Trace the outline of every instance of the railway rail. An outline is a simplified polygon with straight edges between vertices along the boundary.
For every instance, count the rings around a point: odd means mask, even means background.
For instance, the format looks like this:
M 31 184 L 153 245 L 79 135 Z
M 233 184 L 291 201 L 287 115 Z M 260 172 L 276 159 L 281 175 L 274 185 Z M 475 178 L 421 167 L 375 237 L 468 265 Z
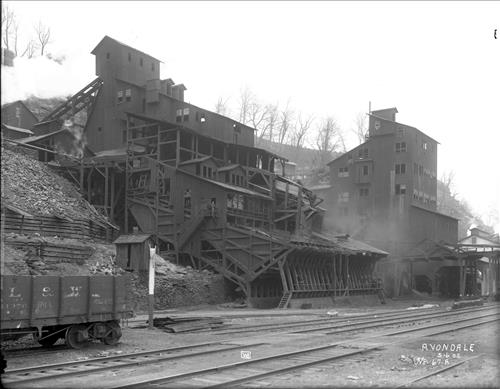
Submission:
M 415 312 L 406 310 L 396 313 L 391 312 L 379 314 L 372 314 L 341 318 L 339 317 L 290 322 L 278 325 L 274 324 L 263 324 L 257 325 L 215 330 L 211 330 L 210 333 L 218 335 L 222 335 L 237 334 L 251 332 L 261 332 L 267 330 L 271 331 L 312 326 L 313 328 L 295 331 L 293 333 L 308 332 L 316 332 L 331 328 L 336 328 L 338 324 L 352 325 L 354 322 L 367 320 L 366 323 L 372 323 L 401 318 L 412 318 L 430 316 L 434 315 L 439 316 L 444 314 L 455 315 L 470 312 L 474 312 L 491 309 L 494 305 L 489 305 L 478 308 L 476 307 L 449 311 L 445 311 L 432 309 L 430 313 L 426 308 L 425 312 Z M 324 323 L 328 325 L 324 327 L 317 327 L 319 323 Z
M 76 375 L 88 375 L 112 369 L 117 369 L 132 366 L 154 364 L 182 358 L 194 358 L 200 356 L 227 352 L 250 347 L 255 348 L 266 345 L 266 343 L 234 344 L 238 341 L 233 338 L 229 340 L 219 340 L 218 342 L 204 343 L 138 353 L 100 358 L 83 361 L 68 362 L 61 364 L 44 365 L 6 371 L 3 382 L 11 387 L 47 380 L 53 380 Z M 326 346 L 271 356 L 264 360 L 258 359 L 227 365 L 242 367 L 247 363 L 252 363 L 278 360 L 283 358 L 303 356 L 309 361 L 304 361 L 301 357 L 298 365 L 294 363 L 292 369 L 304 367 L 369 352 L 381 347 L 400 341 L 396 340 L 392 342 L 383 341 L 373 347 L 349 350 L 335 355 L 328 354 L 330 349 L 349 342 L 383 337 L 385 338 L 440 327 L 452 327 L 426 336 L 430 336 L 476 326 L 500 320 L 500 312 L 495 312 L 473 317 L 462 317 L 457 320 L 406 329 L 393 330 L 387 333 L 348 340 L 334 343 Z M 230 368 L 223 365 L 217 367 L 168 377 L 167 381 L 194 378 L 201 374 L 209 374 L 212 370 L 219 372 Z M 473 313 L 485 311 L 485 309 L 470 309 L 467 313 Z M 463 315 L 463 310 L 459 312 L 444 312 L 447 318 L 451 313 Z M 307 354 L 316 352 L 320 353 L 312 358 Z M 342 328 L 336 333 L 345 332 L 346 328 Z M 151 382 L 141 381 L 138 386 Z M 466 322 L 471 324 L 457 326 Z M 287 369 L 286 366 L 279 369 Z M 191 350 L 191 352 L 181 352 Z
M 153 385 L 160 385 L 168 388 L 168 384 L 187 386 L 195 385 L 213 388 L 218 387 L 233 387 L 237 385 L 252 383 L 266 377 L 280 375 L 288 372 L 323 364 L 361 354 L 383 349 L 384 347 L 403 342 L 399 339 L 391 342 L 382 341 L 372 346 L 359 348 L 353 347 L 348 350 L 332 355 L 327 352 L 331 350 L 338 350 L 337 346 L 352 342 L 352 340 L 338 342 L 325 346 L 318 347 L 287 353 L 278 354 L 267 357 L 229 364 L 173 375 L 140 381 L 130 384 L 116 386 L 112 389 L 127 389 L 143 387 Z M 426 337 L 486 324 L 500 320 L 500 312 L 496 318 L 462 326 L 456 324 L 464 321 L 477 320 L 476 318 L 454 321 L 450 323 L 431 325 L 419 328 L 400 331 L 356 339 L 354 341 L 366 340 L 430 329 L 439 326 L 448 325 L 452 326 L 449 330 L 425 334 Z M 251 366 L 261 364 L 260 368 Z M 200 376 L 205 377 L 200 383 Z M 225 375 L 221 372 L 231 372 Z M 207 385 L 211 380 L 213 384 Z M 273 362 L 273 367 L 268 363 Z M 250 365 L 253 369 L 247 369 Z

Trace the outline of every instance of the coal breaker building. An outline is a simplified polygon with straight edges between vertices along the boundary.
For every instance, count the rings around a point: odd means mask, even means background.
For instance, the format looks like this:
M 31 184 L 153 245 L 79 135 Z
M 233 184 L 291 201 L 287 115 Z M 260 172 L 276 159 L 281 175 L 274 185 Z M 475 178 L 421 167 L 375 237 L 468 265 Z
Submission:
M 70 160 L 57 156 L 63 173 L 78 182 L 82 192 L 92 205 L 100 210 L 119 226 L 122 234 L 136 233 L 151 236 L 159 247 L 161 254 L 174 261 L 200 268 L 209 268 L 220 273 L 240 291 L 254 307 L 300 306 L 304 303 L 327 304 L 337 297 L 357 294 L 380 294 L 382 284 L 371 277 L 376 261 L 388 253 L 345 236 L 329 236 L 323 229 L 324 210 L 321 199 L 304 186 L 285 176 L 286 159 L 254 146 L 254 129 L 231 119 L 188 103 L 184 101 L 185 86 L 170 79 L 160 79 L 160 60 L 106 36 L 94 49 L 97 78 L 33 127 L 34 135 L 43 134 L 44 139 L 60 134 L 62 124 L 71 127 L 68 119 L 85 108 L 88 116 L 83 131 L 84 146 L 83 158 Z

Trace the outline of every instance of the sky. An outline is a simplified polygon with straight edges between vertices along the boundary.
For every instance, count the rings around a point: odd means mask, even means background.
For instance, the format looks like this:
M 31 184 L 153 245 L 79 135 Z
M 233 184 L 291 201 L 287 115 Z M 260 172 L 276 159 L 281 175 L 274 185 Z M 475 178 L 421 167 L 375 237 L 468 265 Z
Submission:
M 350 131 L 358 114 L 368 112 L 369 101 L 373 110 L 396 106 L 399 112 L 396 121 L 416 127 L 438 141 L 438 176 L 454 172 L 454 190 L 487 222 L 492 222 L 488 215 L 495 211 L 500 217 L 500 2 L 238 2 L 148 2 L 4 1 L 15 13 L 18 21 L 20 47 L 33 35 L 33 26 L 40 21 L 51 28 L 51 41 L 47 50 L 56 56 L 63 55 L 67 58 L 62 66 L 41 57 L 31 60 L 17 59 L 13 69 L 2 68 L 2 103 L 24 98 L 31 94 L 47 97 L 73 94 L 94 79 L 94 56 L 89 54 L 105 34 L 162 60 L 161 76 L 186 85 L 186 101 L 207 109 L 213 109 L 219 97 L 234 105 L 242 89 L 248 88 L 264 102 L 289 104 L 292 109 L 317 117 L 334 116 L 346 135 L 348 148 L 356 145 L 356 138 Z M 500 219 L 493 226 L 500 233 Z M 494 38 L 494 29 L 498 29 L 498 39 Z M 315 144 L 312 135 L 307 141 Z

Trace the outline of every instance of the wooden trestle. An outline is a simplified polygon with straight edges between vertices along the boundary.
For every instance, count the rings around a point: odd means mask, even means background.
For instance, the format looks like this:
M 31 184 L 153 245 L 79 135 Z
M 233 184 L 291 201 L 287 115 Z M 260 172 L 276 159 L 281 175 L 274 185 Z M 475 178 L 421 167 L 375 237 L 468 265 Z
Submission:
M 274 173 L 274 163 L 280 161 L 278 157 L 266 151 L 251 147 L 225 143 L 173 124 L 144 118 L 137 115 L 129 115 L 127 130 L 127 152 L 115 158 L 92 160 L 81 164 L 81 179 L 82 189 L 92 201 L 92 193 L 102 193 L 100 205 L 126 233 L 136 226 L 144 233 L 154 234 L 162 254 L 173 260 L 201 268 L 210 268 L 220 273 L 238 286 L 248 299 L 268 299 L 275 307 L 282 299 L 287 304 L 291 297 L 339 296 L 356 293 L 375 293 L 380 286 L 370 278 L 374 260 L 380 256 L 361 255 L 365 250 L 349 250 L 324 241 L 315 246 L 311 233 L 321 229 L 323 211 L 318 206 L 322 201 L 301 185 Z M 293 236 L 309 236 L 307 245 L 294 241 Z

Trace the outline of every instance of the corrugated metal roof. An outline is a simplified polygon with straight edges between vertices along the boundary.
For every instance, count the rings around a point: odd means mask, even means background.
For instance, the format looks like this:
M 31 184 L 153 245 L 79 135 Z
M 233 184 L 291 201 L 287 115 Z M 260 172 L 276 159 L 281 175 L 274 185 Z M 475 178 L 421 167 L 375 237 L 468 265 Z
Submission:
M 152 236 L 149 234 L 130 234 L 128 235 L 122 235 L 117 238 L 113 243 L 116 244 L 127 244 L 142 243 L 144 242 Z
M 329 242 L 334 245 L 346 250 L 352 251 L 358 253 L 364 253 L 362 252 L 373 254 L 381 255 L 386 256 L 390 254 L 386 252 L 368 244 L 358 240 L 356 240 L 348 236 L 343 237 L 335 236 L 330 235 L 325 233 L 319 233 L 313 232 L 314 236 L 322 240 Z

